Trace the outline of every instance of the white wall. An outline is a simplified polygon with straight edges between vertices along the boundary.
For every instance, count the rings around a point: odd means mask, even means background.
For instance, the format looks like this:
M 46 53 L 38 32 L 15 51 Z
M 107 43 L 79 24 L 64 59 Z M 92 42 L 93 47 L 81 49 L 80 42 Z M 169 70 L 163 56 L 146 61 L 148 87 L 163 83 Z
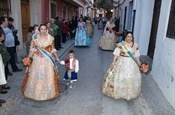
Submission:
M 152 71 L 151 73 L 154 79 L 162 91 L 166 98 L 175 110 L 175 39 L 167 38 L 166 35 L 168 23 L 169 18 L 169 14 L 171 5 L 171 0 L 162 0 L 161 12 L 160 14 L 158 30 L 157 35 L 156 41 L 156 45 L 153 62 Z
M 19 44 L 18 49 L 22 49 L 23 47 L 23 41 L 22 37 L 23 39 L 22 32 L 22 26 L 21 11 L 21 0 L 11 0 L 11 9 L 14 9 L 12 10 L 11 11 L 12 16 L 10 17 L 14 18 L 14 25 L 17 30 L 18 28 L 18 37 L 20 42 L 20 46 Z M 36 24 L 40 24 L 41 22 L 41 12 L 40 8 L 41 10 L 40 3 L 41 5 L 41 0 L 30 0 L 30 13 L 31 21 L 31 25 Z
M 119 10 L 117 7 L 116 11 L 114 8 L 113 11 L 114 11 L 113 14 L 113 19 L 115 17 L 119 18 L 117 17 L 120 17 L 120 25 L 119 30 L 120 32 L 124 30 L 123 29 L 124 24 L 123 26 L 124 22 L 125 11 L 125 7 L 127 7 L 126 19 L 125 26 L 124 28 L 128 30 L 131 30 L 133 28 L 129 28 L 127 27 L 130 20 L 132 24 L 132 19 L 129 19 L 128 15 L 129 17 L 129 2 L 131 1 L 127 0 L 120 6 Z M 133 15 L 132 13 L 131 15 Z M 122 0 L 121 1 L 122 3 Z
M 154 56 L 151 73 L 155 81 L 167 99 L 174 109 L 175 109 L 175 39 L 167 38 L 166 35 L 169 18 L 169 14 L 171 5 L 171 0 L 162 0 L 161 7 L 160 15 L 159 19 L 157 35 L 155 49 Z M 136 9 L 136 13 L 134 29 L 134 33 L 135 41 L 139 43 L 141 55 L 147 55 L 149 42 L 150 38 L 152 22 L 153 17 L 154 5 L 155 0 L 134 0 L 134 9 Z M 121 18 L 121 22 L 123 25 L 124 15 L 124 7 L 128 5 L 128 2 L 127 2 L 121 6 L 121 9 L 119 9 Z
M 149 43 L 150 35 L 151 31 L 152 21 L 154 6 L 154 0 L 137 0 L 136 13 L 135 19 L 134 32 L 134 33 L 135 40 L 138 44 L 139 42 L 140 50 L 141 55 L 147 55 Z
M 11 0 L 11 10 L 12 8 L 11 12 L 12 16 L 11 16 L 14 20 L 14 27 L 19 30 L 18 31 L 17 35 L 18 33 L 18 38 L 20 42 L 20 46 L 19 44 L 18 49 L 22 49 L 23 47 L 23 41 L 22 37 L 23 39 L 22 32 L 22 28 L 21 13 L 21 1 L 19 0 Z

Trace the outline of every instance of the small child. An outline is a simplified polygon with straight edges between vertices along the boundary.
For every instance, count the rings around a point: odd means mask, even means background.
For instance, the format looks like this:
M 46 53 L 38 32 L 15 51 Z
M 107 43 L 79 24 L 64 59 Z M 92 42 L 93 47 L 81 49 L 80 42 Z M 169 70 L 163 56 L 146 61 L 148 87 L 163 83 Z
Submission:
M 68 55 L 69 57 L 64 60 L 65 61 L 60 61 L 60 64 L 65 65 L 66 69 L 65 75 L 64 76 L 64 80 L 65 80 L 69 81 L 66 83 L 71 86 L 69 87 L 72 88 L 73 82 L 73 81 L 77 81 L 77 74 L 79 70 L 79 61 L 74 57 L 75 55 L 74 56 L 74 51 L 73 50 L 69 50 Z

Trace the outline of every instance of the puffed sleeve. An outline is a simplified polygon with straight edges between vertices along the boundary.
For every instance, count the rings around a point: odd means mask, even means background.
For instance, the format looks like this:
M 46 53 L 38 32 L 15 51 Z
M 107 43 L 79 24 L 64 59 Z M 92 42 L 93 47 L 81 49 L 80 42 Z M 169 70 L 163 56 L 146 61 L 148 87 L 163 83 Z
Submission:
M 115 46 L 117 46 L 114 51 L 113 54 L 113 55 L 120 56 L 121 48 L 122 48 L 120 43 L 119 43 Z
M 116 47 L 113 53 L 114 55 L 119 56 L 120 56 L 120 53 L 121 49 L 117 47 Z
M 135 43 L 135 50 L 134 57 L 140 57 L 139 47 L 138 44 Z

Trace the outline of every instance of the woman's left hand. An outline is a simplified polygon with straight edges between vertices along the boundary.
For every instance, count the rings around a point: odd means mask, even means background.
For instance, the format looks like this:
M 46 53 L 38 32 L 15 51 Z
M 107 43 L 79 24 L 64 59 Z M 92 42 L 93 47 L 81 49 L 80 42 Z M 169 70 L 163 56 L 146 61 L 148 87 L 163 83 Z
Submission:
M 56 58 L 57 62 L 60 63 L 60 59 L 58 58 Z

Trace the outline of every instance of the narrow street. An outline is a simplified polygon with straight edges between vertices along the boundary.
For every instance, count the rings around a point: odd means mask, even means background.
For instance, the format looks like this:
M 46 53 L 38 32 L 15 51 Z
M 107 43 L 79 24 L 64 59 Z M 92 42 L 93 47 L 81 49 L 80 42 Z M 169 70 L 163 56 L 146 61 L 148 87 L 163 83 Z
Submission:
M 7 101 L 0 109 L 0 115 L 175 115 L 175 112 L 168 102 L 165 98 L 150 74 L 148 75 L 143 75 L 142 84 L 142 94 L 136 99 L 129 101 L 124 100 L 120 99 L 119 100 L 115 100 L 106 96 L 101 93 L 101 85 L 103 78 L 103 76 L 110 64 L 112 60 L 113 55 L 111 51 L 103 51 L 98 48 L 98 42 L 101 36 L 102 31 L 95 29 L 95 34 L 92 39 L 92 43 L 90 47 L 74 47 L 73 40 L 69 40 L 68 43 L 64 44 L 64 51 L 61 50 L 57 53 L 61 53 L 60 58 L 63 59 L 67 57 L 67 53 L 69 49 L 74 49 L 76 57 L 80 63 L 80 70 L 78 74 L 78 81 L 73 84 L 73 88 L 71 89 L 65 86 L 65 90 L 62 91 L 59 98 L 50 101 L 38 102 L 24 98 L 20 91 L 21 86 L 25 69 L 23 67 L 23 72 L 19 73 L 15 73 L 14 75 L 9 77 L 9 81 L 8 83 L 11 88 L 8 94 L 4 95 L 1 94 L 0 96 Z M 60 84 L 62 85 L 66 84 L 62 81 L 65 69 L 65 67 L 59 64 L 59 74 Z M 142 59 L 144 60 L 151 61 L 148 57 L 142 55 Z M 23 56 L 25 54 L 24 51 L 19 51 L 19 56 Z M 22 64 L 18 65 L 22 68 Z

